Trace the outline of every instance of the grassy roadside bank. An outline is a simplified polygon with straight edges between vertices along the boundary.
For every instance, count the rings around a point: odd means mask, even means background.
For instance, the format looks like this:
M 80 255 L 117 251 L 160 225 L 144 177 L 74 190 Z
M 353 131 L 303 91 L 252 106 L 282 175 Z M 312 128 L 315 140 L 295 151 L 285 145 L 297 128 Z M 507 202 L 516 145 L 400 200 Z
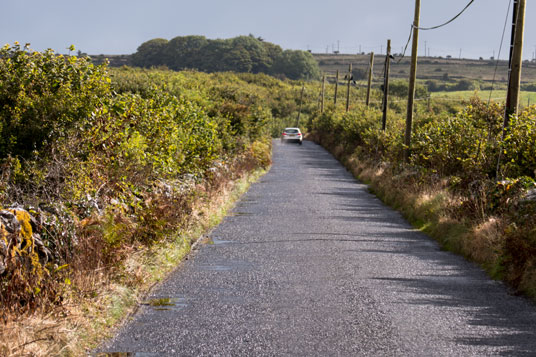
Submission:
M 4 356 L 43 356 L 48 355 L 75 356 L 85 355 L 88 351 L 110 336 L 120 323 L 133 312 L 151 287 L 162 280 L 183 261 L 190 252 L 193 244 L 205 235 L 221 221 L 228 211 L 253 182 L 259 179 L 266 172 L 264 168 L 241 173 L 238 177 L 228 180 L 217 188 L 210 190 L 196 202 L 193 218 L 186 228 L 171 235 L 152 247 L 131 247 L 132 251 L 125 262 L 121 277 L 97 273 L 83 278 L 84 282 L 79 280 L 74 288 L 66 294 L 67 298 L 62 307 L 54 311 L 40 311 L 22 320 L 10 322 L 2 327 L 0 342 L 0 354 Z M 83 285 L 98 285 L 88 290 L 92 290 L 90 294 L 84 292 Z
M 474 210 L 478 211 L 479 207 L 466 207 L 469 203 L 466 198 L 453 192 L 448 179 L 435 176 L 423 175 L 410 166 L 395 165 L 372 159 L 364 159 L 358 150 L 347 150 L 340 141 L 330 140 L 329 136 L 324 136 L 314 133 L 308 138 L 319 143 L 334 155 L 356 178 L 369 185 L 371 191 L 385 203 L 401 212 L 406 219 L 415 227 L 437 240 L 442 248 L 461 255 L 478 264 L 494 279 L 503 280 L 510 286 L 512 293 L 525 295 L 536 301 L 536 266 L 534 262 L 535 250 L 531 244 L 535 231 L 532 227 L 534 202 L 521 195 L 507 203 L 511 206 L 511 210 L 505 210 L 494 215 L 471 215 L 466 213 Z M 517 182 L 507 183 L 504 191 L 518 191 Z M 526 222 L 526 226 L 521 226 L 519 222 Z

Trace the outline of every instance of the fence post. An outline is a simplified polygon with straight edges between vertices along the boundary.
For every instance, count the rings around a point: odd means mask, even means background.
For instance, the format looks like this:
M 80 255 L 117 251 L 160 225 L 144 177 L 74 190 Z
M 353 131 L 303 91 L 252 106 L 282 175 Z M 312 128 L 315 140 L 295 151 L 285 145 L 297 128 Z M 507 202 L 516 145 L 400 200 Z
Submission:
M 347 89 L 346 108 L 346 112 L 350 111 L 349 110 L 350 94 L 350 88 L 351 80 L 353 79 L 352 70 L 352 65 L 350 62 L 349 67 L 349 72 L 347 76 Z
M 384 90 L 383 105 L 382 128 L 384 132 L 386 129 L 387 115 L 388 106 L 389 86 L 390 63 L 391 49 L 391 41 L 392 40 L 388 39 L 387 44 L 386 58 L 385 67 Z
M 336 108 L 337 100 L 338 90 L 339 74 L 339 70 L 336 71 L 335 85 L 334 100 L 334 104 Z
M 369 67 L 368 80 L 368 86 L 366 98 L 366 105 L 369 106 L 370 100 L 370 96 L 372 80 L 373 73 L 374 57 L 374 52 L 371 52 Z
M 323 75 L 322 80 L 321 100 L 321 113 L 325 112 L 324 111 L 324 107 L 325 91 L 325 75 Z

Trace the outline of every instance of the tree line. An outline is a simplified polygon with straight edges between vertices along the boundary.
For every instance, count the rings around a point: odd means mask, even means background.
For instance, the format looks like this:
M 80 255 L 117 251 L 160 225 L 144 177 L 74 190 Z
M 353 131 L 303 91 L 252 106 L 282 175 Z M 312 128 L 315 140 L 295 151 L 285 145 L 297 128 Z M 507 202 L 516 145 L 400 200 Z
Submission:
M 193 69 L 205 72 L 220 72 L 227 71 L 270 74 L 279 77 L 293 79 L 315 79 L 320 77 L 320 71 L 317 62 L 309 52 L 297 50 L 284 50 L 278 45 L 265 41 L 261 38 L 252 35 L 235 37 L 230 39 L 208 39 L 203 36 L 179 36 L 169 40 L 161 38 L 152 39 L 141 44 L 132 56 L 132 63 L 136 66 L 149 68 L 154 67 L 165 66 L 173 70 Z

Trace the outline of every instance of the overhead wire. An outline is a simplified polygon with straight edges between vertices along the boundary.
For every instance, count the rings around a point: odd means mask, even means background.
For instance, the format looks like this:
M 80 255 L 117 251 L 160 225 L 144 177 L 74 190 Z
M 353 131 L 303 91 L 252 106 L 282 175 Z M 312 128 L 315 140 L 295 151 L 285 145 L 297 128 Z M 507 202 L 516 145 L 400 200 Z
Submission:
M 440 28 L 445 26 L 451 23 L 457 19 L 459 17 L 473 4 L 475 0 L 470 0 L 470 2 L 455 16 L 451 19 L 444 23 L 436 26 L 430 27 L 418 27 L 412 26 L 412 28 L 416 28 L 420 30 L 432 30 Z
M 398 64 L 404 58 L 408 47 L 411 40 L 414 29 L 423 30 L 432 30 L 440 28 L 445 26 L 451 23 L 461 16 L 475 1 L 476 0 L 470 0 L 470 2 L 456 15 L 452 18 L 446 22 L 436 26 L 428 27 L 419 27 L 414 25 L 416 24 L 412 24 L 411 27 L 409 37 L 407 42 L 404 48 L 404 50 L 401 56 L 397 62 Z
M 498 55 L 496 62 L 493 78 L 489 96 L 488 103 L 488 108 L 491 102 L 491 97 L 494 89 L 494 85 L 496 80 L 496 76 L 500 59 L 500 57 L 504 41 L 504 38 L 508 22 L 512 0 L 510 0 L 509 3 L 507 12 L 503 29 L 500 45 Z
M 411 42 L 412 35 L 413 33 L 414 25 L 412 24 L 411 26 L 409 35 L 408 40 L 404 48 L 403 52 L 400 57 L 397 61 L 397 63 L 400 63 L 403 58 L 404 58 L 408 47 L 410 42 Z

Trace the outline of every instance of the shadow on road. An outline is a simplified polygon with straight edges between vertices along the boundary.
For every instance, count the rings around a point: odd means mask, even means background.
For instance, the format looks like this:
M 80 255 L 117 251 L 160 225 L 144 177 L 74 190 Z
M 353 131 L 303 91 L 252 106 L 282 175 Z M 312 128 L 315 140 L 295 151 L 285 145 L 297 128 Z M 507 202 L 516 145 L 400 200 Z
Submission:
M 505 349 L 499 354 L 510 356 L 534 356 L 536 351 L 536 327 L 533 323 L 535 316 L 525 312 L 535 309 L 528 300 L 521 298 L 512 299 L 512 297 L 504 293 L 504 289 L 490 289 L 490 284 L 500 284 L 476 279 L 472 281 L 467 279 L 465 267 L 458 267 L 458 274 L 446 274 L 426 275 L 415 278 L 376 278 L 402 294 L 410 289 L 412 293 L 422 296 L 408 303 L 416 305 L 429 305 L 439 308 L 463 309 L 469 317 L 468 325 L 476 327 L 484 327 L 489 331 L 495 331 L 491 337 L 468 337 L 458 338 L 454 341 L 459 345 L 478 346 L 501 346 Z M 423 254 L 415 254 L 408 248 L 397 252 L 376 250 L 370 252 L 392 254 L 406 254 L 424 258 Z M 448 264 L 452 273 L 452 259 L 443 261 L 438 261 L 437 264 Z M 490 294 L 490 290 L 495 292 Z

